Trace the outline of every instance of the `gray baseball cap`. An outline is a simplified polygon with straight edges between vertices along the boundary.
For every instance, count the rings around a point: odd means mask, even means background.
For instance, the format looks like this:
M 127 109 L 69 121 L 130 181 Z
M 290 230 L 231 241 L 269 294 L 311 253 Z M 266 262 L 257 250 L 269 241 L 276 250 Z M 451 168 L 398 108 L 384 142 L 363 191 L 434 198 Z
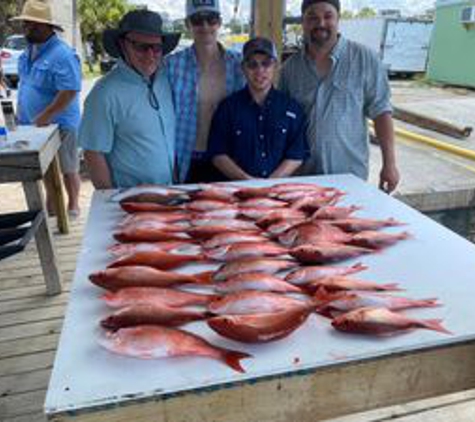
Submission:
M 273 59 L 278 59 L 277 49 L 274 44 L 270 39 L 263 37 L 255 37 L 246 42 L 246 43 L 243 47 L 243 59 L 248 60 L 252 55 L 257 54 L 264 54 L 268 56 Z
M 221 12 L 220 7 L 219 0 L 187 0 L 186 7 L 186 16 L 187 18 L 197 13 L 204 12 L 212 13 L 216 13 L 220 14 Z

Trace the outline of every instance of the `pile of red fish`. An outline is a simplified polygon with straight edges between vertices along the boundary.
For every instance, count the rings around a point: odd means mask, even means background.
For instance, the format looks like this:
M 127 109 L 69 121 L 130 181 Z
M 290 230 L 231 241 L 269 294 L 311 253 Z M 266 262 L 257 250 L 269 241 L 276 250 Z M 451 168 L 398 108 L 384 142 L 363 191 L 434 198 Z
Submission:
M 155 358 L 169 356 L 204 356 L 220 360 L 236 370 L 243 372 L 240 360 L 251 355 L 215 346 L 193 333 L 177 328 L 190 322 L 202 321 L 223 337 L 245 343 L 264 343 L 284 338 L 301 326 L 311 314 L 317 313 L 332 319 L 331 325 L 338 331 L 386 335 L 422 328 L 448 333 L 439 320 L 415 320 L 398 312 L 406 308 L 439 306 L 435 298 L 418 300 L 387 294 L 402 289 L 395 283 L 383 284 L 357 279 L 352 275 L 367 269 L 362 263 L 341 267 L 340 261 L 372 253 L 411 237 L 407 232 L 387 233 L 382 228 L 403 225 L 394 219 L 380 220 L 358 218 L 353 215 L 361 207 L 337 205 L 346 194 L 334 188 L 302 183 L 281 183 L 268 187 L 241 187 L 229 184 L 209 184 L 188 192 L 170 188 L 130 190 L 121 195 L 120 206 L 128 213 L 113 234 L 118 243 L 108 249 L 114 258 L 106 270 L 90 274 L 90 281 L 107 290 L 102 297 L 107 306 L 118 309 L 100 322 L 106 331 L 100 343 L 112 352 L 143 358 Z M 190 274 L 179 271 L 188 265 L 220 263 L 216 270 Z

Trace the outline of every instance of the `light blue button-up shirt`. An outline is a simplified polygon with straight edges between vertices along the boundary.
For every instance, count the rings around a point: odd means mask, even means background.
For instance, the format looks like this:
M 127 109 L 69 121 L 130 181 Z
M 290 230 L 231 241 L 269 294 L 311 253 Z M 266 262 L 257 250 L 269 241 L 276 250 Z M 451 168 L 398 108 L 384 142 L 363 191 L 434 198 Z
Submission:
M 175 119 L 171 91 L 165 72 L 159 71 L 153 80 L 153 90 L 159 107 L 152 107 L 153 102 L 147 79 L 136 72 L 120 59 L 117 65 L 95 85 L 86 100 L 79 135 L 80 146 L 85 150 L 97 151 L 104 154 L 110 169 L 114 187 L 128 187 L 143 184 L 168 184 L 173 182 L 174 145 L 175 131 Z
M 314 62 L 307 55 L 305 51 L 296 54 L 287 60 L 283 68 L 280 81 L 280 88 L 295 99 L 303 106 L 308 122 L 307 137 L 311 153 L 310 159 L 306 161 L 302 169 L 302 174 L 332 174 L 351 173 L 363 179 L 368 178 L 369 152 L 367 118 L 373 119 L 392 110 L 390 102 L 390 89 L 387 74 L 375 52 L 361 45 L 340 37 L 331 54 L 332 67 L 329 73 L 323 78 L 319 76 Z
M 20 124 L 32 124 L 36 117 L 48 106 L 52 103 L 59 91 L 81 91 L 81 73 L 80 60 L 74 51 L 54 34 L 43 44 L 39 45 L 35 53 L 35 58 L 31 61 L 32 49 L 30 45 L 20 56 L 18 65 L 19 71 L 18 117 Z M 80 120 L 79 93 L 65 109 L 54 117 L 52 122 L 58 124 L 60 128 L 71 130 L 77 130 Z

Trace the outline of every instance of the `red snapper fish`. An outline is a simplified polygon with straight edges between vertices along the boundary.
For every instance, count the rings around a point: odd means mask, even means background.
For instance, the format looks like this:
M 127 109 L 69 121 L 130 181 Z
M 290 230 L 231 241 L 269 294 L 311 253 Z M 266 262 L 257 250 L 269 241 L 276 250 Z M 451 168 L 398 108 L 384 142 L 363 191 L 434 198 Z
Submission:
M 193 201 L 186 205 L 186 207 L 189 211 L 196 212 L 207 212 L 220 209 L 228 209 L 230 205 L 229 202 L 214 200 L 206 200 L 202 199 Z
M 398 221 L 393 218 L 389 218 L 385 220 L 368 219 L 356 218 L 349 218 L 345 219 L 334 220 L 330 223 L 348 232 L 358 232 L 372 230 L 377 230 L 385 227 L 400 226 L 405 224 Z
M 289 254 L 304 264 L 315 264 L 339 261 L 357 257 L 374 251 L 372 249 L 327 242 L 323 242 L 316 244 L 305 244 L 294 248 L 290 250 Z
M 154 251 L 139 251 L 124 255 L 114 261 L 108 265 L 108 268 L 112 268 L 128 266 L 148 266 L 163 270 L 173 269 L 193 262 L 199 262 L 205 260 L 204 256 L 200 254 L 195 254 L 191 255 L 187 254 L 179 254 L 156 250 Z
M 336 329 L 340 331 L 363 334 L 386 335 L 396 334 L 401 332 L 418 328 L 432 330 L 447 334 L 453 334 L 443 327 L 440 319 L 435 319 L 419 320 L 410 318 L 384 308 L 367 307 L 348 312 L 333 319 L 332 326 Z
M 376 231 L 364 231 L 354 235 L 350 242 L 353 245 L 374 249 L 380 249 L 394 244 L 401 240 L 409 239 L 411 236 L 408 232 L 404 232 L 395 234 L 387 233 Z
M 165 205 L 170 205 L 185 201 L 189 199 L 187 192 L 181 189 L 158 185 L 143 185 L 129 188 L 114 194 L 110 199 L 117 202 L 136 202 L 153 203 Z
M 257 314 L 266 313 L 273 313 L 296 308 L 307 308 L 314 303 L 306 299 L 306 301 L 289 297 L 283 295 L 270 292 L 256 291 L 241 291 L 229 294 L 221 298 L 215 300 L 208 305 L 208 311 L 214 314 L 223 315 Z
M 171 225 L 162 223 L 158 224 L 148 221 L 150 222 L 141 222 L 130 224 L 113 234 L 115 239 L 120 242 L 154 242 L 189 239 L 189 236 L 183 232 L 184 228 L 178 228 Z
M 333 293 L 329 292 L 322 288 L 317 291 L 314 297 L 319 304 L 317 310 L 324 315 L 332 315 L 351 311 L 359 308 L 372 307 L 386 308 L 395 311 L 414 308 L 436 307 L 440 306 L 436 298 L 424 299 L 412 299 L 403 297 L 364 291 L 341 291 Z
M 269 274 L 274 274 L 280 271 L 291 269 L 298 265 L 298 263 L 291 260 L 271 258 L 246 258 L 223 264 L 214 275 L 214 280 L 218 281 L 222 281 L 236 275 L 253 272 L 257 272 Z
M 368 267 L 360 263 L 357 263 L 350 267 L 334 266 L 307 266 L 293 270 L 286 275 L 285 280 L 286 281 L 295 285 L 304 285 L 317 280 L 324 278 L 339 276 L 344 276 L 356 273 L 367 269 Z
M 234 370 L 243 373 L 245 372 L 240 363 L 242 359 L 253 357 L 246 353 L 230 350 L 215 346 L 198 336 L 194 334 L 178 329 L 155 326 L 138 326 L 130 328 L 122 328 L 115 332 L 106 332 L 105 337 L 100 339 L 99 344 L 106 349 L 114 353 L 131 357 L 145 359 L 153 359 L 169 357 L 181 357 L 185 356 L 196 357 L 205 357 L 217 360 L 224 363 Z
M 184 284 L 196 284 L 209 283 L 214 272 L 205 272 L 191 275 L 164 271 L 152 267 L 142 266 L 125 266 L 116 268 L 109 268 L 103 271 L 92 273 L 89 278 L 93 284 L 108 290 L 114 291 L 129 287 L 167 287 Z
M 146 221 L 155 221 L 159 223 L 167 224 L 174 223 L 182 223 L 178 227 L 186 227 L 187 225 L 183 223 L 187 221 L 189 218 L 188 214 L 183 212 L 140 212 L 142 213 L 131 214 L 126 216 L 117 226 L 122 227 L 132 224 L 140 223 Z
M 268 257 L 285 255 L 288 251 L 287 249 L 271 242 L 264 242 L 260 243 L 250 242 L 245 242 L 241 243 L 237 243 L 230 245 L 221 246 L 214 249 L 209 250 L 205 253 L 208 258 L 218 261 L 225 261 L 227 262 L 250 257 Z
M 142 287 L 131 287 L 122 289 L 116 292 L 107 292 L 100 297 L 109 306 L 113 308 L 118 308 L 135 305 L 153 305 L 160 306 L 177 307 L 207 305 L 220 296 L 201 294 L 166 288 Z
M 240 231 L 234 231 L 230 232 L 226 232 L 214 235 L 211 239 L 204 241 L 202 245 L 205 249 L 211 249 L 223 246 L 237 243 L 262 242 L 268 240 L 262 234 L 256 233 L 252 233 Z
M 110 315 L 100 321 L 101 327 L 115 331 L 121 328 L 143 325 L 160 325 L 170 327 L 177 327 L 191 322 L 205 319 L 209 314 L 205 311 L 201 311 L 175 307 L 170 307 L 163 305 L 145 305 L 133 305 L 122 308 Z
M 262 291 L 267 291 L 281 293 L 302 293 L 301 289 L 279 278 L 272 275 L 259 272 L 254 273 L 249 273 L 239 274 L 215 285 L 215 291 L 222 293 L 229 293 L 247 290 Z
M 250 226 L 246 227 L 242 225 L 232 224 L 226 224 L 226 222 L 218 222 L 214 225 L 196 226 L 186 230 L 186 233 L 193 238 L 199 240 L 206 240 L 210 239 L 219 234 L 230 232 L 234 232 L 237 230 L 246 232 L 251 233 L 259 233 L 260 229 L 256 226 L 252 227 Z
M 275 210 L 268 213 L 261 218 L 256 221 L 256 225 L 264 229 L 265 229 L 272 225 L 282 221 L 286 221 L 290 219 L 299 220 L 303 220 L 306 218 L 306 214 L 304 212 L 287 208 L 283 208 L 281 209 Z
M 193 200 L 213 200 L 231 203 L 236 202 L 236 197 L 233 195 L 237 188 L 230 188 L 211 184 L 213 185 L 201 185 L 199 190 L 193 192 L 190 196 Z
M 344 194 L 340 192 L 336 192 L 329 195 L 324 193 L 319 193 L 315 195 L 307 195 L 299 199 L 292 203 L 291 208 L 308 212 L 314 212 L 323 207 L 328 206 L 332 206 L 336 204 Z
M 346 290 L 380 291 L 399 291 L 403 289 L 398 288 L 398 283 L 391 283 L 381 284 L 369 281 L 353 279 L 342 276 L 335 276 L 315 280 L 307 284 L 307 286 L 310 290 L 315 289 L 324 288 L 329 291 Z
M 312 308 L 298 307 L 274 313 L 270 313 L 246 315 L 225 315 L 213 317 L 207 320 L 208 326 L 216 332 L 224 337 L 237 341 L 247 343 L 264 343 L 279 340 L 289 335 L 304 323 L 312 311 Z
M 277 200 L 269 198 L 255 198 L 253 199 L 249 199 L 240 203 L 239 205 L 241 209 L 250 208 L 280 208 L 287 207 L 287 203 Z
M 120 205 L 122 209 L 128 213 L 132 214 L 146 212 L 178 212 L 184 210 L 183 206 L 179 205 L 163 205 L 154 203 L 140 202 L 131 202 L 121 202 Z
M 312 222 L 306 222 L 296 226 L 280 236 L 279 237 L 279 242 L 286 246 L 296 246 L 326 242 L 337 243 L 345 243 L 351 240 L 352 236 L 339 228 L 326 223 Z
M 315 211 L 311 218 L 314 219 L 323 219 L 328 220 L 341 219 L 345 219 L 347 218 L 356 211 L 362 209 L 361 207 L 357 206 L 342 207 L 327 205 Z
M 152 242 L 142 242 L 120 243 L 113 245 L 108 248 L 108 252 L 115 257 L 122 257 L 122 256 L 137 252 L 150 251 L 160 251 L 174 253 L 189 251 L 195 251 L 199 252 L 201 249 L 200 245 L 195 244 L 194 240 L 190 239 L 183 239 L 185 240 L 174 241 Z

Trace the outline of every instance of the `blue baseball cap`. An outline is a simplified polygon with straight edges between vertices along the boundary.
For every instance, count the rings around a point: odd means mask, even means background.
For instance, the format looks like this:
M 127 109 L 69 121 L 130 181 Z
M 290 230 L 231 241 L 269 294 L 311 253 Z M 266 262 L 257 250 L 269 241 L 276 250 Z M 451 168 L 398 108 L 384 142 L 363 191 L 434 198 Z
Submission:
M 187 18 L 195 14 L 203 12 L 208 13 L 215 13 L 220 14 L 221 12 L 220 7 L 219 0 L 187 0 L 186 7 L 186 16 Z

